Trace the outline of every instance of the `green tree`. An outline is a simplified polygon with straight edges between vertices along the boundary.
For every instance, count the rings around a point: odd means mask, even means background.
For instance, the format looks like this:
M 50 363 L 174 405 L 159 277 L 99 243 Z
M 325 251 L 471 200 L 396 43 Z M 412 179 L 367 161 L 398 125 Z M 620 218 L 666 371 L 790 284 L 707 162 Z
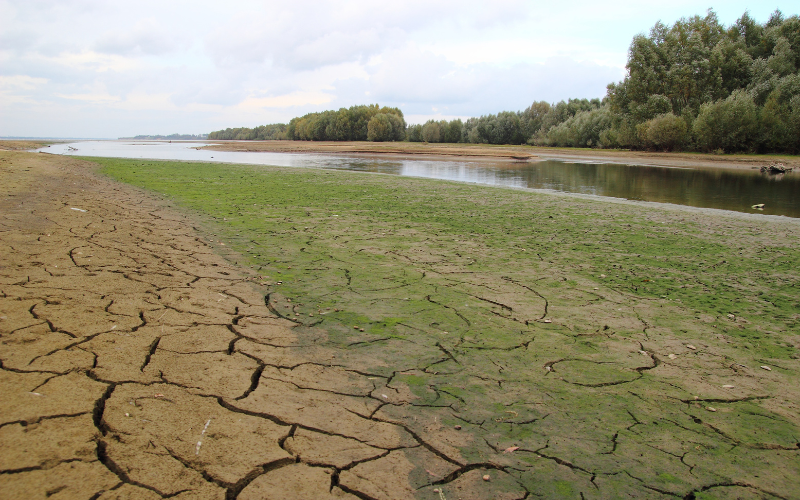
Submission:
M 688 129 L 686 121 L 670 112 L 665 114 L 660 115 L 644 123 L 644 139 L 658 149 L 670 151 L 680 148 L 685 142 Z
M 380 113 L 373 116 L 368 123 L 368 135 L 367 140 L 377 142 L 390 141 L 393 137 L 393 129 L 392 124 L 387 114 Z
M 721 150 L 727 152 L 754 150 L 758 143 L 759 131 L 758 109 L 751 96 L 742 90 L 737 90 L 725 99 L 702 105 L 698 116 L 693 127 L 697 142 L 700 148 L 707 151 L 714 151 Z
M 424 124 L 422 128 L 422 135 L 423 141 L 431 143 L 437 143 L 442 142 L 442 134 L 441 127 L 438 121 L 430 120 Z

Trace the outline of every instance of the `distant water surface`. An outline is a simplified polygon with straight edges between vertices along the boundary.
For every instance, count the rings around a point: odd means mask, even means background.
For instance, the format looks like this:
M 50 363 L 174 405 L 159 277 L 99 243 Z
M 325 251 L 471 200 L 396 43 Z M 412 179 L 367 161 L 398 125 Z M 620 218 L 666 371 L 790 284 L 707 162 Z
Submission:
M 323 168 L 369 172 L 438 179 L 498 186 L 565 192 L 754 213 L 760 213 L 800 218 L 800 171 L 775 176 L 763 174 L 756 169 L 742 170 L 707 168 L 675 168 L 587 162 L 570 162 L 551 160 L 535 162 L 489 162 L 416 159 L 392 159 L 376 157 L 353 157 L 307 153 L 227 152 L 194 149 L 207 144 L 187 142 L 122 141 L 84 141 L 50 146 L 39 150 L 50 153 L 87 156 L 216 162 L 312 168 Z M 750 206 L 765 203 L 764 211 L 753 210 Z

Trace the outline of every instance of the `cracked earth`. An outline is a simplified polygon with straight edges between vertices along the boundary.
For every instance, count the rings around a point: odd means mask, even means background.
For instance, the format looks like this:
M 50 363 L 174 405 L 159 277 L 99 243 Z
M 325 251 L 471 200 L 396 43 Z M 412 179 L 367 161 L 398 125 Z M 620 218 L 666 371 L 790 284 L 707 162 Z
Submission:
M 379 291 L 382 305 L 406 299 L 408 283 L 434 275 L 448 284 L 421 295 L 418 313 L 395 325 L 407 335 L 374 335 L 357 326 L 345 336 L 320 318 L 323 314 L 279 293 L 276 284 L 220 255 L 221 247 L 162 199 L 95 174 L 90 164 L 66 157 L 0 152 L 0 463 L 0 490 L 5 498 L 243 498 L 475 499 L 574 498 L 800 498 L 797 386 L 790 384 L 799 362 L 788 358 L 768 373 L 729 349 L 716 327 L 705 323 L 688 338 L 671 335 L 673 309 L 611 289 L 557 292 L 525 276 L 494 276 L 462 272 L 470 257 L 442 261 L 433 250 L 408 248 L 388 256 L 408 264 L 410 270 L 394 283 L 366 289 L 365 270 L 343 270 L 340 297 Z M 513 325 L 514 333 L 489 341 L 474 330 L 480 319 L 464 303 L 467 297 L 499 325 Z M 439 316 L 468 332 L 427 343 L 414 339 L 437 329 Z M 308 265 L 309 288 L 319 270 Z M 552 281 L 566 280 L 550 268 Z

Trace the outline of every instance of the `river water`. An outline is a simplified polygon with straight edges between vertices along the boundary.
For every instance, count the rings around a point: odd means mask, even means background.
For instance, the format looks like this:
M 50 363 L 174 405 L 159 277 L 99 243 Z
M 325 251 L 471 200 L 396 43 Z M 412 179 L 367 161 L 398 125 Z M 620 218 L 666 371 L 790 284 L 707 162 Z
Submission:
M 304 153 L 226 152 L 194 149 L 207 144 L 187 142 L 118 141 L 83 141 L 46 147 L 39 150 L 48 153 L 87 156 L 216 162 L 312 168 L 327 168 L 449 180 L 461 182 L 528 189 L 554 191 L 710 208 L 752 213 L 759 213 L 800 218 L 800 171 L 783 175 L 766 175 L 757 170 L 735 170 L 711 168 L 676 168 L 605 163 L 547 160 L 535 162 L 498 162 L 376 158 Z M 755 210 L 750 206 L 765 203 L 764 210 Z

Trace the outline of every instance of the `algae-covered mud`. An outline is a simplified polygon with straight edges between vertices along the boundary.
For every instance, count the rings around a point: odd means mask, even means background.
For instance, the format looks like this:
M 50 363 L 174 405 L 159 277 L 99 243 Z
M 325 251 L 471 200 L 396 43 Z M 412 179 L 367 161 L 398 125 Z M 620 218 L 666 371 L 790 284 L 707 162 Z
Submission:
M 100 159 L 105 174 L 162 193 L 205 220 L 215 245 L 243 265 L 254 266 L 273 310 L 284 317 L 311 327 L 293 355 L 301 358 L 320 346 L 335 349 L 324 368 L 284 359 L 266 359 L 260 383 L 240 404 L 244 407 L 270 397 L 282 383 L 309 391 L 326 391 L 371 401 L 369 417 L 376 422 L 399 422 L 441 458 L 441 469 L 409 466 L 410 480 L 420 498 L 436 498 L 438 488 L 446 498 L 470 498 L 486 469 L 496 498 L 534 496 L 574 498 L 800 498 L 800 339 L 797 334 L 800 309 L 798 221 L 608 202 L 386 176 L 273 168 Z M 376 472 L 391 466 L 392 454 L 363 466 Z M 235 348 L 257 357 L 263 346 L 250 341 Z M 332 375 L 340 369 L 350 370 L 346 381 Z M 367 473 L 352 481 L 379 481 Z M 374 493 L 364 498 L 392 498 Z
M 251 388 L 234 403 L 240 410 L 269 407 L 279 419 L 305 410 L 286 393 L 345 397 L 352 405 L 312 424 L 346 436 L 352 418 L 372 420 L 377 428 L 353 436 L 364 444 L 390 450 L 339 474 L 338 485 L 365 498 L 708 498 L 800 498 L 800 339 L 797 334 L 800 315 L 800 225 L 797 220 L 593 200 L 434 181 L 345 172 L 93 158 L 108 176 L 160 193 L 195 215 L 218 251 L 239 264 L 253 267 L 271 310 L 307 333 L 291 343 L 255 336 L 231 344 L 231 349 L 261 363 Z M 408 472 L 410 490 L 401 492 L 382 491 L 381 479 L 388 470 Z M 421 444 L 386 441 L 377 426 L 399 424 Z M 285 348 L 279 356 L 268 350 L 272 344 Z M 309 453 L 302 461 L 324 460 Z M 247 337 L 247 321 L 237 329 Z

